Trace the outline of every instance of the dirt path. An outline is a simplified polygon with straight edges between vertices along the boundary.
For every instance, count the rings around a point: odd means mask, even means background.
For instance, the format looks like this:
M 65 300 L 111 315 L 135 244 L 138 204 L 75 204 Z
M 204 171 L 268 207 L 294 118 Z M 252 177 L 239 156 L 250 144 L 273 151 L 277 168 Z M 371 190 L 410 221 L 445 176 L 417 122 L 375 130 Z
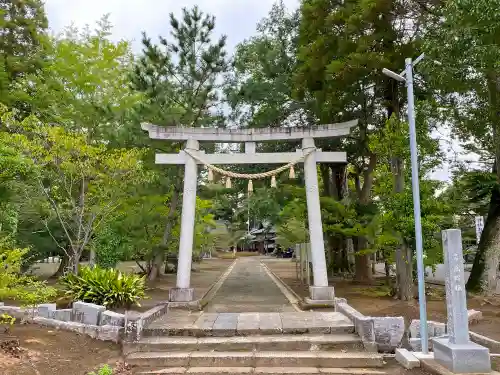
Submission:
M 291 312 L 295 311 L 293 307 L 271 278 L 268 275 L 260 262 L 260 258 L 255 257 L 238 259 L 232 271 L 212 300 L 206 307 L 204 311 L 211 312 L 231 312 L 235 313 L 244 312 Z

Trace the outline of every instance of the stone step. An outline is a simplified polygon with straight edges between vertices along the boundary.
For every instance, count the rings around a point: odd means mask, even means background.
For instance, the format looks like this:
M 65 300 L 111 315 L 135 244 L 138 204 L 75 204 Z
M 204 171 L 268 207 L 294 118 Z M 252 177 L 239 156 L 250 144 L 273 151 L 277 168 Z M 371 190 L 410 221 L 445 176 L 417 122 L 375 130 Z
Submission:
M 155 375 L 166 374 L 170 375 L 201 374 L 235 375 L 248 374 L 275 375 L 309 375 L 313 374 L 334 375 L 386 375 L 385 371 L 377 369 L 359 368 L 327 368 L 305 367 L 278 368 L 274 367 L 259 367 L 255 368 L 249 367 L 198 367 L 182 368 L 166 368 L 159 370 L 142 371 L 135 374 L 140 375 Z
M 199 338 L 191 337 L 146 337 L 135 343 L 124 344 L 123 350 L 125 354 L 136 352 L 146 352 L 151 351 L 155 352 L 198 351 L 231 351 L 235 352 L 244 351 L 308 351 L 312 350 L 317 351 L 360 351 L 365 350 L 359 336 L 354 334 L 335 334 L 317 335 L 305 334 L 303 335 L 276 335 L 254 336 L 214 337 L 203 337 Z
M 183 315 L 169 314 L 161 317 L 149 325 L 142 333 L 145 337 L 165 336 L 222 337 L 260 335 L 293 334 L 319 334 L 342 333 L 354 333 L 354 326 L 352 321 L 342 314 L 337 312 L 285 312 L 283 313 L 207 313 Z
M 127 356 L 126 362 L 135 367 L 139 367 L 141 371 L 163 367 L 176 368 L 182 367 L 186 368 L 195 367 L 279 367 L 306 367 L 329 368 L 378 368 L 384 365 L 383 356 L 377 353 L 355 352 L 344 353 L 340 352 L 316 351 L 254 352 L 211 352 L 194 351 L 190 352 L 142 352 L 132 353 Z

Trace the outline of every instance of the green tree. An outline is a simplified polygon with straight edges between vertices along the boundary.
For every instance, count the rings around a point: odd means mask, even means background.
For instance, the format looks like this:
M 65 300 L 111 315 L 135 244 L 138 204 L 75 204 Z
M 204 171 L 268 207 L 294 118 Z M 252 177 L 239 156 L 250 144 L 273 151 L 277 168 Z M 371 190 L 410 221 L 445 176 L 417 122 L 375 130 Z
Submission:
M 14 105 L 20 109 L 25 108 L 25 103 L 19 102 L 11 86 L 14 81 L 28 74 L 39 73 L 44 61 L 43 54 L 43 46 L 48 24 L 44 9 L 43 2 L 39 0 L 0 0 L 0 27 L 2 31 L 0 38 L 0 95 L 4 104 L 11 106 Z
M 3 115 L 3 122 L 9 122 L 24 131 L 12 134 L 11 139 L 18 151 L 26 155 L 37 167 L 40 173 L 35 176 L 33 185 L 38 188 L 38 194 L 44 196 L 51 215 L 43 219 L 46 229 L 50 232 L 49 222 L 56 219 L 62 229 L 69 247 L 63 246 L 53 237 L 59 247 L 69 258 L 71 271 L 76 272 L 82 255 L 97 228 L 104 224 L 138 183 L 142 182 L 145 178 L 140 161 L 141 150 L 107 149 L 103 144 L 89 145 L 85 134 L 71 133 L 60 127 L 45 125 L 35 118 L 31 116 L 19 123 L 15 122 L 10 112 Z
M 349 175 L 353 180 L 360 215 L 372 205 L 375 168 L 379 160 L 376 152 L 370 148 L 370 138 L 384 129 L 386 121 L 394 115 L 399 119 L 403 105 L 402 89 L 397 82 L 381 75 L 382 68 L 397 70 L 404 66 L 404 58 L 413 55 L 420 45 L 423 26 L 429 16 L 428 10 L 433 8 L 432 2 L 422 1 L 414 4 L 403 1 L 389 1 L 381 0 L 367 1 L 351 0 L 340 2 L 325 0 L 306 0 L 302 2 L 298 54 L 299 67 L 295 77 L 297 97 L 307 102 L 319 123 L 331 123 L 358 118 L 360 124 L 342 144 L 337 140 L 329 141 L 324 148 L 337 149 L 344 148 L 352 165 Z M 369 264 L 368 238 L 358 237 L 355 246 L 358 253 L 356 257 L 356 279 L 361 280 L 371 279 L 372 274 Z M 335 168 L 328 172 L 326 167 L 322 169 L 323 180 L 335 182 L 326 191 L 330 193 L 335 192 L 338 199 L 343 199 L 337 176 L 346 174 Z M 404 163 L 396 156 L 391 162 L 395 170 L 395 178 L 400 182 L 394 186 L 401 190 L 405 172 L 399 167 Z M 411 22 L 412 28 L 406 27 Z
M 467 285 L 467 290 L 491 292 L 495 290 L 498 264 L 500 259 L 500 243 L 498 243 L 500 228 L 500 140 L 500 4 L 493 0 L 474 1 L 470 0 L 451 0 L 446 2 L 434 28 L 429 29 L 427 50 L 433 59 L 437 60 L 440 65 L 429 68 L 434 85 L 440 89 L 440 112 L 453 121 L 452 130 L 463 142 L 466 149 L 480 154 L 484 160 L 493 164 L 492 172 L 496 177 L 496 185 L 491 186 L 490 205 L 476 258 Z
M 21 98 L 28 103 L 38 118 L 47 123 L 56 123 L 72 131 L 85 131 L 89 141 L 104 140 L 116 145 L 124 135 L 124 125 L 131 120 L 132 110 L 141 99 L 141 95 L 130 90 L 128 86 L 130 72 L 132 68 L 133 58 L 129 43 L 125 41 L 113 42 L 110 38 L 112 27 L 106 15 L 97 23 L 95 31 L 87 27 L 82 30 L 72 27 L 66 28 L 64 32 L 48 40 L 46 51 L 47 59 L 43 70 L 35 74 L 30 74 L 20 81 L 16 88 L 25 94 Z

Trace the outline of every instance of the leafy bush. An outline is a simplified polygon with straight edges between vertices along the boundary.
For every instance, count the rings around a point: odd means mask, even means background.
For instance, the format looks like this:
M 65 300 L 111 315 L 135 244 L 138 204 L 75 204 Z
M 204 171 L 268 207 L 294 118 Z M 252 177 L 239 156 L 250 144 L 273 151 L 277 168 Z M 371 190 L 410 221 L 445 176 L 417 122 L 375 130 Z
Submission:
M 51 301 L 57 296 L 57 289 L 47 286 L 47 284 L 32 277 L 22 274 L 21 270 L 23 259 L 29 249 L 23 249 L 15 248 L 4 238 L 0 240 L 0 301 L 10 299 L 20 301 L 24 306 L 32 307 L 38 304 Z
M 145 285 L 145 277 L 141 277 L 133 274 L 125 274 L 115 269 L 104 269 L 97 266 L 93 267 L 82 267 L 77 274 L 69 274 L 60 278 L 60 282 L 66 289 L 65 294 L 73 299 L 73 301 L 80 301 L 93 303 L 102 305 L 108 308 L 130 307 L 134 305 L 139 305 L 138 300 L 144 297 Z

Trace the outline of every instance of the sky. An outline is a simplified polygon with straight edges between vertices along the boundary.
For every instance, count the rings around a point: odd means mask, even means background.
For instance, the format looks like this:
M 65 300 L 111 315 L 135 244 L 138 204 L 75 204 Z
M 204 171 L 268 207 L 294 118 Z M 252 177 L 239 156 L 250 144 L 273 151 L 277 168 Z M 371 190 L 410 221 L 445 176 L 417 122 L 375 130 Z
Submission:
M 110 14 L 110 22 L 114 25 L 113 34 L 113 40 L 125 39 L 131 41 L 134 51 L 140 51 L 141 32 L 145 31 L 151 37 L 155 38 L 159 35 L 167 36 L 169 32 L 169 14 L 172 12 L 179 16 L 183 7 L 190 7 L 197 4 L 201 10 L 216 17 L 216 35 L 227 34 L 228 53 L 231 53 L 236 45 L 255 34 L 257 23 L 268 14 L 275 0 L 114 0 L 45 0 L 46 11 L 48 16 L 50 28 L 56 33 L 73 23 L 76 27 L 91 26 L 105 14 Z M 450 166 L 446 164 L 434 173 L 431 177 L 445 181 L 450 179 Z M 298 7 L 299 0 L 283 0 L 287 7 L 292 10 Z M 443 149 L 450 155 L 449 144 L 442 144 Z
M 179 16 L 183 7 L 191 7 L 197 4 L 203 12 L 216 16 L 216 33 L 228 35 L 228 51 L 233 51 L 235 45 L 249 37 L 255 33 L 257 23 L 268 14 L 275 0 L 44 0 L 50 28 L 57 33 L 73 22 L 77 26 L 92 25 L 104 15 L 109 13 L 111 22 L 114 26 L 113 38 L 118 39 L 126 39 L 133 42 L 134 49 L 140 48 L 141 31 L 145 31 L 149 36 L 154 37 L 160 35 L 167 36 L 169 32 L 169 14 L 172 12 Z M 300 0 L 283 0 L 287 7 L 292 10 L 298 6 Z

